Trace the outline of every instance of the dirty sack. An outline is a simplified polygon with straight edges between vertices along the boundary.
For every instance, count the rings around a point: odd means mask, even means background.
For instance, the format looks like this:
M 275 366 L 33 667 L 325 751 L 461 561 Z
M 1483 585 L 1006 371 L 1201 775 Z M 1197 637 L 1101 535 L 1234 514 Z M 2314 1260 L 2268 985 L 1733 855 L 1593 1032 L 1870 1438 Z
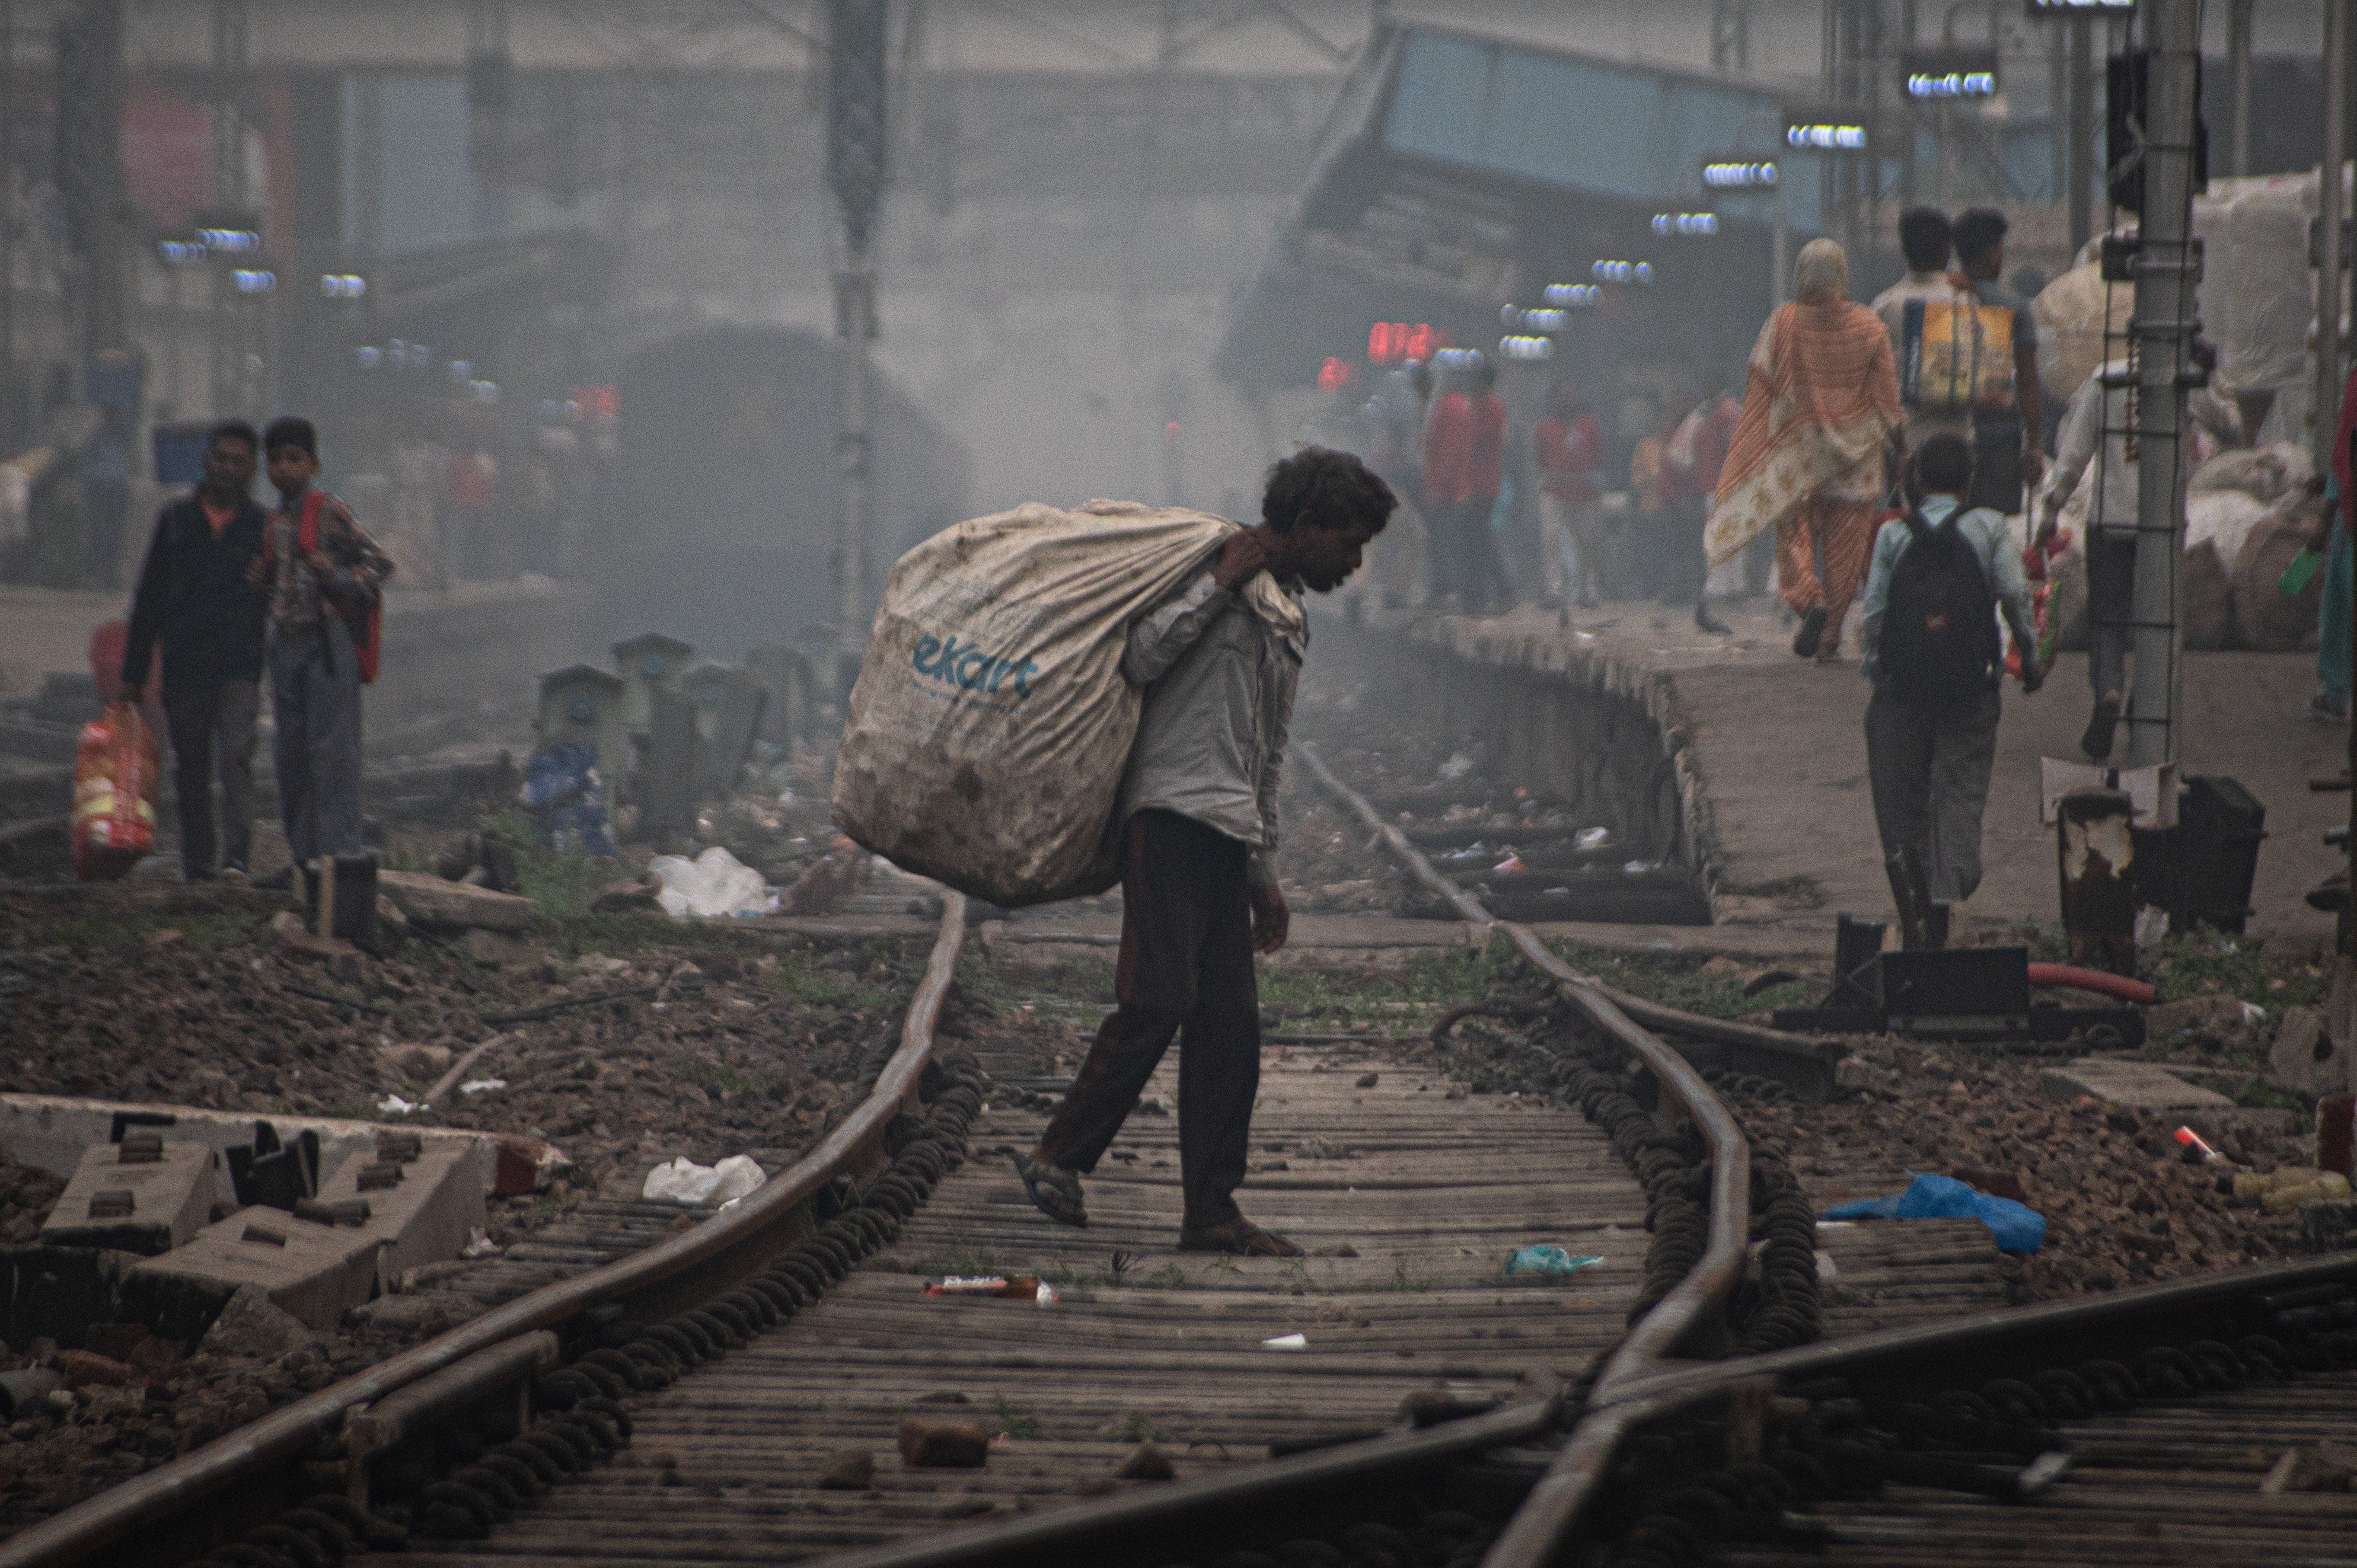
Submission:
M 85 882 L 120 879 L 155 846 L 159 749 L 154 733 L 133 703 L 117 700 L 80 730 L 69 841 L 78 878 Z
M 1008 908 L 1103 891 L 1116 880 L 1116 796 L 1139 722 L 1143 693 L 1121 673 L 1127 628 L 1211 556 L 1237 525 L 1202 512 L 1098 499 L 1071 511 L 1035 503 L 953 526 L 910 550 L 892 569 L 872 629 L 836 763 L 832 813 L 840 831 L 899 866 Z M 1301 612 L 1263 573 L 1245 585 L 1251 608 L 1290 630 Z
M 1836 1204 L 1824 1212 L 1826 1221 L 1863 1219 L 1977 1219 L 1991 1230 L 2002 1252 L 2023 1254 L 2035 1252 L 2042 1243 L 2046 1224 L 2042 1215 L 2020 1203 L 1983 1193 L 1953 1177 L 1935 1175 L 1916 1175 L 1903 1192 L 1883 1197 Z
M 765 885 L 760 873 L 741 864 L 724 846 L 713 845 L 692 861 L 677 855 L 657 855 L 649 862 L 649 872 L 662 884 L 657 898 L 662 908 L 674 918 L 756 916 L 774 912 L 780 904 L 777 890 Z

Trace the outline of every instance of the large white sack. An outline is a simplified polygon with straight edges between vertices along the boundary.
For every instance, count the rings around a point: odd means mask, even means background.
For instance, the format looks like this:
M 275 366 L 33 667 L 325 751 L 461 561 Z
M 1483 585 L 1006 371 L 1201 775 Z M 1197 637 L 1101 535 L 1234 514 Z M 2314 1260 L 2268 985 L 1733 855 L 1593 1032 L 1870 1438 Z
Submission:
M 2185 544 L 2189 555 L 2204 542 L 2213 545 L 2221 569 L 2238 560 L 2248 535 L 2269 512 L 2267 505 L 2241 490 L 2221 489 L 2193 493 L 2188 498 Z
M 1010 908 L 1104 890 L 1117 878 L 1115 814 L 1120 782 L 1139 720 L 1142 694 L 1120 671 L 1128 626 L 1215 553 L 1237 525 L 1202 512 L 1097 500 L 1073 511 L 1034 503 L 954 526 L 915 547 L 893 567 L 876 617 L 836 764 L 832 809 L 839 830 L 902 867 Z M 1278 621 L 1299 612 L 1264 573 L 1247 585 L 1246 600 Z

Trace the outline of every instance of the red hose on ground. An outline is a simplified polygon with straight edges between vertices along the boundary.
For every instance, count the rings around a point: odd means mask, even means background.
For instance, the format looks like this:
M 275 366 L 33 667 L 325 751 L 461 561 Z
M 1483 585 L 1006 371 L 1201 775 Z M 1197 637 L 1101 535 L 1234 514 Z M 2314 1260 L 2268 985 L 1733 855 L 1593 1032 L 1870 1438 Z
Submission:
M 2151 983 L 2108 972 L 2068 964 L 2032 961 L 2028 965 L 2029 983 L 2033 988 L 2069 987 L 2103 993 L 2134 1004 L 2149 1005 L 2156 1000 L 2156 989 Z

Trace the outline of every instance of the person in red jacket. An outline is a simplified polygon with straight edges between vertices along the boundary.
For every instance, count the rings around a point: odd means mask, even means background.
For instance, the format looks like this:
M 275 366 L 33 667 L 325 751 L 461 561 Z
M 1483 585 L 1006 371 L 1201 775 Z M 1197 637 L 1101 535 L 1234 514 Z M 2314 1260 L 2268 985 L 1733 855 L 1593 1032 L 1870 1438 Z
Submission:
M 1536 423 L 1533 436 L 1534 455 L 1542 487 L 1539 500 L 1542 581 L 1546 599 L 1558 607 L 1576 598 L 1582 607 L 1592 607 L 1601 601 L 1601 532 L 1598 525 L 1597 505 L 1600 493 L 1597 479 L 1605 455 L 1601 425 L 1570 382 L 1558 381 L 1549 390 L 1549 413 Z
M 1490 521 L 1502 487 L 1506 413 L 1494 389 L 1495 367 L 1477 352 L 1452 377 L 1452 384 L 1435 403 L 1424 434 L 1423 499 L 1429 538 L 1429 570 L 1435 599 L 1452 599 L 1471 613 L 1506 607 L 1512 599 Z

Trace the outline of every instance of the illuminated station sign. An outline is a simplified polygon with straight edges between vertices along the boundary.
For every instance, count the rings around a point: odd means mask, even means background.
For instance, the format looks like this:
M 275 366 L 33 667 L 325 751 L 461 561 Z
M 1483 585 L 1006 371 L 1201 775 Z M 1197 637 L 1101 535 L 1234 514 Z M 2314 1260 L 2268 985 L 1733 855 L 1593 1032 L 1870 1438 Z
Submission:
M 1851 112 L 1821 108 L 1788 110 L 1784 117 L 1784 145 L 1794 150 L 1814 152 L 1864 152 L 1868 145 L 1868 131 L 1866 116 Z
M 2136 0 L 2028 0 L 2028 13 L 2032 18 L 2093 16 L 2110 18 L 2124 18 L 2133 14 L 2136 7 Z
M 1921 102 L 1995 98 L 1999 90 L 1996 50 L 1989 48 L 1909 51 L 1902 56 L 1902 82 L 1907 98 Z
M 1774 191 L 1779 186 L 1781 172 L 1773 158 L 1731 157 L 1705 159 L 1700 166 L 1702 187 L 1708 192 Z
M 1717 235 L 1720 231 L 1717 215 L 1714 211 L 1695 212 L 1663 212 L 1653 215 L 1651 220 L 1651 231 L 1658 237 L 1701 237 Z

